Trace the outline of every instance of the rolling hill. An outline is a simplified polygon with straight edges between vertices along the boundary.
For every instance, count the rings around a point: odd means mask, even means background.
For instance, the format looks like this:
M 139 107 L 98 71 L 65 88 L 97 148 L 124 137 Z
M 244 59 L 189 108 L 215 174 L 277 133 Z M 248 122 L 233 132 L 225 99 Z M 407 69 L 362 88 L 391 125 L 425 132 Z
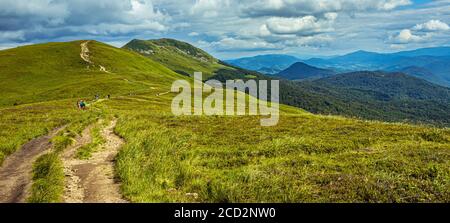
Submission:
M 298 83 L 301 88 L 313 93 L 321 95 L 322 98 L 326 98 L 330 105 L 325 109 L 335 108 L 335 111 L 328 111 L 333 114 L 342 114 L 361 117 L 368 119 L 380 119 L 390 121 L 408 120 L 412 121 L 427 122 L 444 125 L 448 125 L 450 121 L 448 114 L 450 107 L 450 89 L 436 85 L 414 77 L 400 73 L 372 72 L 355 72 L 351 73 L 341 74 L 309 82 Z
M 276 76 L 279 77 L 290 80 L 308 80 L 317 79 L 329 76 L 336 74 L 337 73 L 331 70 L 323 69 L 314 67 L 301 62 L 297 62 L 286 69 L 277 74 Z
M 81 43 L 87 41 L 75 41 L 66 43 L 53 43 L 41 44 L 0 51 L 0 66 L 1 72 L 0 81 L 2 81 L 0 106 L 8 106 L 67 98 L 81 98 L 85 97 L 92 98 L 97 94 L 103 95 L 112 94 L 123 94 L 142 91 L 148 91 L 149 84 L 144 81 L 151 81 L 153 87 L 157 87 L 161 84 L 168 84 L 167 81 L 178 79 L 182 77 L 164 66 L 133 52 L 116 48 L 96 41 L 89 41 L 90 59 L 92 63 L 84 61 L 80 56 Z M 107 70 L 102 72 L 100 66 Z
M 189 78 L 171 70 L 176 68 L 130 51 L 93 41 L 87 43 L 89 53 L 83 54 L 82 45 L 86 40 L 66 43 L 48 43 L 0 51 L 0 88 L 2 92 L 0 115 L 0 161 L 23 149 L 23 145 L 40 136 L 46 136 L 52 148 L 32 161 L 32 168 L 25 171 L 32 182 L 30 202 L 66 202 L 66 183 L 72 176 L 65 173 L 65 152 L 74 148 L 76 153 L 89 157 L 83 160 L 73 159 L 91 166 L 98 165 L 88 156 L 104 149 L 105 140 L 101 133 L 118 134 L 124 143 L 116 157 L 110 175 L 100 171 L 93 176 L 111 179 L 111 173 L 121 185 L 117 190 L 126 201 L 135 202 L 363 202 L 448 202 L 450 197 L 448 189 L 450 176 L 448 170 L 450 130 L 416 125 L 370 121 L 334 116 L 315 115 L 298 108 L 282 105 L 279 125 L 264 128 L 259 125 L 261 116 L 174 116 L 171 112 L 171 103 L 175 93 L 158 94 L 169 91 L 173 80 Z M 284 91 L 286 98 L 292 97 L 305 103 L 315 103 L 313 99 L 321 100 L 324 107 L 330 107 L 320 94 L 302 91 L 304 98 L 298 96 L 297 91 Z M 214 65 L 229 70 L 214 75 L 243 75 L 247 78 L 259 78 L 258 73 L 241 70 L 217 61 Z M 443 89 L 424 84 L 434 90 L 421 92 L 432 98 L 444 93 Z M 338 76 L 325 81 L 346 90 L 345 81 Z M 87 111 L 75 108 L 75 101 L 84 97 L 89 104 Z M 88 146 L 76 147 L 86 132 L 92 139 Z M 423 98 L 401 90 L 395 90 L 400 97 Z M 364 84 L 368 74 L 362 75 L 358 91 L 369 91 Z M 297 83 L 286 81 L 284 86 L 299 90 Z M 55 137 L 46 135 L 55 128 L 63 129 Z M 102 127 L 111 120 L 117 124 L 113 129 Z M 369 88 L 374 91 L 383 91 L 381 83 Z M 102 100 L 88 100 L 96 93 L 101 94 Z M 188 54 L 174 54 L 185 63 Z M 368 78 L 384 80 L 380 73 Z M 111 99 L 104 99 L 105 94 L 112 94 Z M 351 106 L 344 101 L 338 106 Z M 102 191 L 102 184 L 95 189 Z

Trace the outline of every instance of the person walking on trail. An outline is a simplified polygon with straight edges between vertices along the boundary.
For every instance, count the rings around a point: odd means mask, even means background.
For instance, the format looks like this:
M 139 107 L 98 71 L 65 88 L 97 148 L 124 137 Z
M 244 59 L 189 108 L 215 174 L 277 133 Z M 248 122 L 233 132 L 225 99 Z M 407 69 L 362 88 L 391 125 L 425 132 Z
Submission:
M 79 107 L 81 110 L 85 110 L 86 108 L 86 104 L 82 99 L 79 103 Z

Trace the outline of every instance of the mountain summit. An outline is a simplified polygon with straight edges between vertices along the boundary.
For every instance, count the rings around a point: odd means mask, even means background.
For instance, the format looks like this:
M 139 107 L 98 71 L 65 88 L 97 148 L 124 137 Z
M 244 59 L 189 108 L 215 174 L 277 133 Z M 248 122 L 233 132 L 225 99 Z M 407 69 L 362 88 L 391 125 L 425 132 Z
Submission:
M 286 69 L 277 74 L 278 77 L 280 77 L 291 80 L 299 80 L 312 79 L 316 79 L 333 75 L 335 72 L 331 70 L 318 68 L 313 66 L 311 66 L 302 62 L 297 62 Z

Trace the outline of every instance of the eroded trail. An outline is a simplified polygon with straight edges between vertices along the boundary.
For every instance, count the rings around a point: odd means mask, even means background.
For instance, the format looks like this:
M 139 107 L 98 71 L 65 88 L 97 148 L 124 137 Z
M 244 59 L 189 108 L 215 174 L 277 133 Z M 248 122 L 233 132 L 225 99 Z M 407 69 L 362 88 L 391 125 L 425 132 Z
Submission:
M 6 158 L 0 170 L 0 203 L 21 203 L 25 202 L 29 194 L 32 183 L 32 167 L 35 160 L 40 156 L 46 153 L 51 147 L 51 143 L 50 141 L 63 127 L 51 131 L 47 136 L 42 136 L 31 141 L 24 145 L 20 150 Z
M 90 64 L 93 64 L 91 60 L 90 59 L 89 54 L 90 52 L 88 46 L 89 41 L 87 41 L 82 43 L 81 44 L 81 50 L 80 57 L 86 62 Z
M 90 129 L 86 129 L 81 138 L 80 143 L 68 150 L 63 159 L 65 168 L 66 178 L 66 186 L 64 198 L 65 202 L 72 203 L 124 203 L 127 201 L 122 198 L 120 192 L 120 184 L 114 179 L 114 160 L 120 148 L 124 143 L 121 138 L 114 134 L 113 130 L 117 122 L 114 119 L 107 127 L 103 129 L 101 133 L 106 142 L 100 150 L 93 153 L 91 158 L 87 160 L 78 160 L 75 156 L 76 150 L 82 146 L 90 142 Z
M 88 45 L 90 41 L 85 41 L 80 44 L 81 50 L 80 55 L 81 59 L 82 59 L 86 62 L 95 67 L 95 64 L 91 61 L 90 56 L 90 51 Z M 99 66 L 99 70 L 106 73 L 110 73 L 104 66 L 100 65 L 97 66 Z M 89 66 L 88 67 L 89 69 Z

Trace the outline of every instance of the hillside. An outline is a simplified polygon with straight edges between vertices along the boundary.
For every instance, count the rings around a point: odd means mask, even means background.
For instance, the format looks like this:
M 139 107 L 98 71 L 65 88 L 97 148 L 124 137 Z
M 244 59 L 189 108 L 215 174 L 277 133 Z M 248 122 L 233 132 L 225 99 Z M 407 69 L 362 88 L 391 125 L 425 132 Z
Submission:
M 110 190 L 113 185 L 118 195 L 128 202 L 366 202 L 449 202 L 449 174 L 448 170 L 450 131 L 446 129 L 400 124 L 392 124 L 332 116 L 315 115 L 293 107 L 282 105 L 280 121 L 276 126 L 264 128 L 259 125 L 260 116 L 174 116 L 171 112 L 171 103 L 175 93 L 159 94 L 169 90 L 173 80 L 187 78 L 150 59 L 129 51 L 92 41 L 87 44 L 90 63 L 80 57 L 82 40 L 77 42 L 43 44 L 0 51 L 1 79 L 0 86 L 8 96 L 0 110 L 0 164 L 4 160 L 0 170 L 0 195 L 11 186 L 2 182 L 18 177 L 31 187 L 28 202 L 69 202 L 74 189 L 84 189 L 76 202 L 90 202 L 90 198 Z M 124 144 L 105 161 L 110 172 L 100 170 L 98 158 L 107 155 L 111 135 Z M 32 146 L 41 141 L 46 145 L 44 153 L 26 156 L 21 160 L 8 160 L 18 152 L 27 153 L 23 146 Z M 88 110 L 75 109 L 75 101 L 83 95 L 89 96 L 99 90 L 103 99 L 96 101 L 88 100 Z M 76 177 L 82 180 L 105 179 L 103 184 L 83 184 L 76 181 Z M 25 164 L 23 171 L 13 172 L 1 168 L 16 168 L 12 164 Z M 19 185 L 12 194 L 27 194 L 23 185 Z M 11 106 L 8 102 L 21 100 L 34 103 Z M 247 79 L 249 74 L 233 68 Z M 113 94 L 109 100 L 104 98 L 104 92 Z M 342 80 L 337 77 L 329 81 L 337 84 Z M 438 96 L 442 89 L 434 88 Z M 384 90 L 378 85 L 372 89 Z M 61 132 L 52 134 L 57 127 Z M 66 72 L 61 66 L 70 67 Z M 294 82 L 286 82 L 289 87 Z M 35 93 L 40 97 L 30 97 Z
M 297 62 L 286 69 L 277 74 L 276 76 L 279 77 L 290 80 L 308 80 L 317 79 L 329 76 L 336 74 L 334 71 L 325 69 L 317 68 L 306 64 L 301 62 Z
M 144 56 L 165 65 L 172 70 L 186 76 L 191 76 L 195 72 L 201 72 L 207 77 L 212 75 L 220 69 L 226 69 L 219 61 L 204 51 L 187 43 L 176 40 L 170 39 L 144 40 L 137 40 L 135 39 L 125 45 L 122 49 L 127 49 L 139 53 Z
M 329 112 L 333 114 L 343 114 L 361 117 L 368 119 L 379 119 L 391 121 L 395 121 L 406 120 L 448 125 L 450 121 L 448 114 L 450 107 L 450 89 L 433 84 L 411 76 L 399 73 L 371 72 L 355 72 L 353 73 L 341 74 L 306 83 L 299 83 L 300 87 L 309 91 L 320 95 L 328 100 L 331 105 L 339 104 L 334 111 Z
M 287 68 L 293 64 L 301 60 L 293 56 L 286 55 L 272 54 L 268 55 L 258 55 L 260 56 L 242 58 L 231 60 L 224 61 L 232 65 L 240 67 L 245 69 L 252 70 L 260 72 L 264 74 L 275 74 Z
M 126 94 L 133 92 L 148 91 L 149 83 L 154 87 L 158 87 L 162 84 L 167 85 L 169 80 L 173 80 L 181 76 L 161 65 L 138 54 L 110 46 L 94 41 L 89 41 L 88 46 L 91 63 L 85 61 L 80 57 L 81 43 L 87 41 L 76 41 L 65 43 L 53 43 L 41 44 L 0 51 L 0 66 L 1 72 L 0 79 L 1 85 L 0 92 L 2 96 L 0 100 L 0 106 L 10 106 L 28 103 L 68 98 L 93 98 L 95 94 L 104 95 Z M 105 68 L 103 72 L 100 67 Z

